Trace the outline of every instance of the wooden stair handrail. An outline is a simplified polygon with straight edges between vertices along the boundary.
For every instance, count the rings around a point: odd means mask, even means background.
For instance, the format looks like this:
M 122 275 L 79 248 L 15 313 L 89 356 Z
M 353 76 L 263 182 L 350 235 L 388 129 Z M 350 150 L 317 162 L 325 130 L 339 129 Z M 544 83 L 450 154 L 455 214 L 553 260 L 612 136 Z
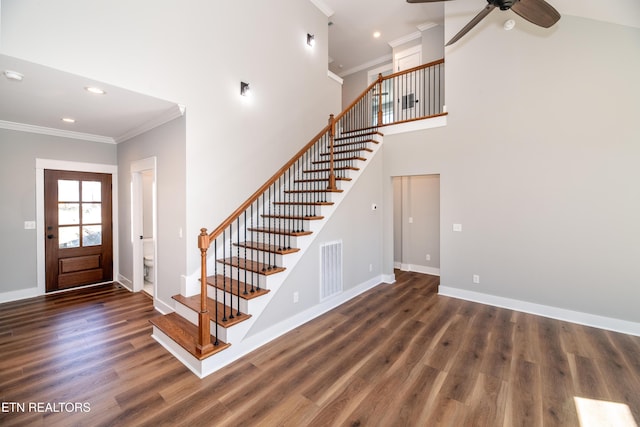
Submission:
M 382 76 L 382 74 L 379 74 L 378 79 L 370 84 L 354 101 L 339 114 L 335 118 L 336 121 L 339 121 L 350 110 L 368 94 L 373 88 L 375 86 L 379 84 L 381 85 L 383 81 L 392 79 L 401 75 L 407 74 L 415 71 L 444 63 L 444 59 L 439 59 L 426 64 L 419 65 L 410 69 L 405 70 L 391 74 L 387 76 Z
M 421 69 L 444 63 L 444 59 L 441 59 L 387 76 L 379 75 L 379 78 L 370 85 L 346 108 L 339 114 L 332 119 L 328 125 L 324 128 L 313 138 L 283 166 L 266 182 L 257 190 L 241 205 L 231 214 L 215 229 L 209 235 L 210 242 L 216 238 L 254 202 L 273 184 L 277 181 L 283 173 L 287 170 L 314 144 L 325 134 L 335 129 L 335 123 L 339 121 L 346 113 L 365 97 L 368 92 L 376 85 L 386 80 Z
M 328 190 L 336 190 L 336 178 L 334 172 L 334 147 L 336 124 L 353 108 L 368 95 L 374 86 L 378 85 L 379 89 L 378 123 L 381 124 L 382 112 L 382 84 L 384 80 L 390 79 L 425 68 L 444 63 L 444 59 L 436 61 L 384 77 L 380 73 L 378 79 L 371 84 L 346 108 L 338 116 L 330 115 L 328 125 L 324 128 L 301 149 L 267 181 L 259 188 L 241 205 L 234 211 L 215 229 L 211 233 L 207 233 L 207 228 L 202 228 L 198 238 L 198 246 L 201 252 L 201 277 L 200 310 L 198 314 L 198 341 L 195 349 L 202 355 L 210 351 L 215 346 L 211 343 L 210 328 L 210 321 L 211 317 L 207 305 L 207 252 L 211 244 L 245 212 L 277 181 L 325 135 L 329 136 L 330 161 Z M 217 322 L 216 324 L 216 340 L 215 345 L 218 345 L 217 332 Z
M 310 148 L 325 134 L 330 130 L 330 123 L 312 139 L 283 166 L 251 196 L 224 221 L 215 229 L 209 234 L 210 241 L 216 238 L 240 216 L 254 202 L 273 184 L 274 184 L 281 175 L 285 172 Z

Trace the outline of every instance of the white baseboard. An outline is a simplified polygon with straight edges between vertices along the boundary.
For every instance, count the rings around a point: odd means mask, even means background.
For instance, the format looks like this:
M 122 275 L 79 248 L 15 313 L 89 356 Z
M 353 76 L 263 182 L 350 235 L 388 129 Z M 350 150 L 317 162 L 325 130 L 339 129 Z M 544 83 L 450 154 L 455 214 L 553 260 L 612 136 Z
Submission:
M 154 300 L 154 308 L 162 314 L 167 314 L 171 313 L 175 311 L 174 307 L 157 298 L 154 297 L 153 302 Z
M 39 287 L 33 287 L 35 288 L 30 288 L 12 291 L 0 293 L 0 303 L 10 302 L 34 297 L 39 296 L 44 294 Z
M 388 282 L 389 277 L 385 275 L 379 275 L 353 288 L 349 289 L 338 295 L 327 300 L 264 330 L 254 335 L 247 337 L 240 343 L 235 343 L 223 351 L 203 361 L 203 365 L 201 377 L 207 376 L 252 351 L 272 341 L 299 326 L 304 324 L 325 313 L 335 308 L 368 290 Z
M 133 285 L 132 281 L 127 278 L 121 274 L 119 274 L 118 277 L 118 283 L 119 283 L 130 291 L 133 292 Z
M 431 275 L 440 276 L 440 268 L 410 264 L 398 263 L 397 262 L 394 264 L 399 264 L 399 267 L 395 267 L 403 271 L 416 272 L 418 273 Z
M 451 297 L 509 309 L 555 319 L 598 328 L 627 334 L 636 336 L 640 336 L 640 323 L 581 312 L 519 300 L 491 295 L 477 292 L 444 286 L 439 286 L 439 295 Z

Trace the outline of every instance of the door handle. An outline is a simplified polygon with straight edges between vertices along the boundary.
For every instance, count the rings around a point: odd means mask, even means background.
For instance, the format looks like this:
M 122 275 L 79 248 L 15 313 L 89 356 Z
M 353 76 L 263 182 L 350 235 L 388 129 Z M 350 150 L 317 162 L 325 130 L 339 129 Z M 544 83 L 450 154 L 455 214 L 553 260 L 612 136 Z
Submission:
M 47 236 L 48 239 L 53 239 L 55 236 L 51 234 L 50 234 L 48 235 Z

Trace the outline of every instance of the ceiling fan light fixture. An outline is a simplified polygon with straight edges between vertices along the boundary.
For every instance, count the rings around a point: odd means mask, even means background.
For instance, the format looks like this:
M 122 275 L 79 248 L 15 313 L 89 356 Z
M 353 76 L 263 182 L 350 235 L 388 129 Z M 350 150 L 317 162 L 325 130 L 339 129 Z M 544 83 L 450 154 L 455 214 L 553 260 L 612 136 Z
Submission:
M 503 25 L 504 30 L 508 31 L 513 29 L 515 26 L 515 21 L 511 19 L 507 20 L 506 20 Z

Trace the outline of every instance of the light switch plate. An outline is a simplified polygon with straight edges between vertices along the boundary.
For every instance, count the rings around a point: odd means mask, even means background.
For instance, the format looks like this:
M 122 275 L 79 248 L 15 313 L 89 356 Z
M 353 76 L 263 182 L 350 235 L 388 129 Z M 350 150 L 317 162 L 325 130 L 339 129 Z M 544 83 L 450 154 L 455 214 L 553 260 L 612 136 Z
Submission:
M 461 232 L 462 230 L 462 224 L 453 224 L 453 231 L 457 232 Z
M 34 221 L 24 221 L 24 229 L 35 229 L 36 227 L 36 222 Z

